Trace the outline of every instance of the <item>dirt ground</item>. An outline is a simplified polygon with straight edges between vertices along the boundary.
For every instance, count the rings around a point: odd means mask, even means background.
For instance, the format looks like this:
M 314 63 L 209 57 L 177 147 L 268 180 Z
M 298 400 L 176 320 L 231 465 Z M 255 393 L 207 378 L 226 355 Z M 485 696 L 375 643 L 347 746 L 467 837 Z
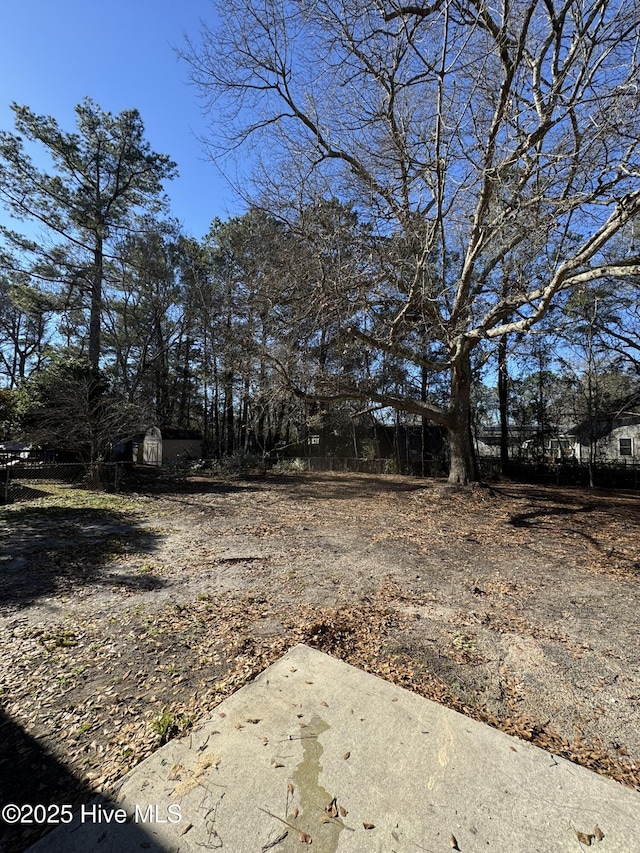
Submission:
M 441 482 L 391 476 L 325 474 L 226 481 L 193 478 L 169 493 L 147 485 L 129 494 L 101 495 L 61 486 L 45 488 L 46 495 L 6 507 L 0 516 L 2 586 L 0 590 L 0 800 L 15 802 L 76 803 L 109 786 L 166 740 L 182 734 L 226 696 L 301 641 L 640 790 L 640 495 L 503 484 L 456 490 Z M 38 827 L 10 830 L 0 851 L 20 850 L 39 833 Z

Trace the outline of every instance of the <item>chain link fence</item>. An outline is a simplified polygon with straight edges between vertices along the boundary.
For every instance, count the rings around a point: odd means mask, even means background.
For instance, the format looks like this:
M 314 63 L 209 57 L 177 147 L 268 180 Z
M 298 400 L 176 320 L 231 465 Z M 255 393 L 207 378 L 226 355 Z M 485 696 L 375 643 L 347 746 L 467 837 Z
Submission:
M 640 464 L 634 463 L 599 461 L 590 468 L 587 463 L 571 462 L 543 463 L 532 460 L 512 460 L 503 465 L 499 459 L 484 457 L 479 459 L 479 468 L 482 478 L 496 480 L 504 476 L 518 482 L 564 486 L 589 487 L 592 480 L 595 487 L 606 489 L 626 489 L 635 490 L 640 489 Z
M 0 503 L 6 504 L 46 496 L 47 491 L 46 486 L 50 483 L 105 488 L 111 491 L 118 491 L 122 480 L 123 467 L 122 463 L 102 463 L 93 467 L 80 463 L 64 463 L 17 459 L 0 461 Z
M 148 491 L 181 489 L 195 475 L 198 479 L 223 476 L 261 476 L 296 473 L 343 472 L 375 474 L 410 474 L 430 477 L 447 475 L 435 464 L 432 470 L 422 470 L 423 466 L 409 463 L 400 464 L 394 459 L 368 459 L 340 457 L 309 457 L 283 460 L 274 464 L 231 465 L 232 460 L 214 460 L 178 463 L 161 467 L 134 466 L 130 463 L 102 463 L 93 467 L 80 463 L 64 463 L 23 459 L 0 459 L 0 505 L 46 497 L 48 484 L 65 484 L 80 487 L 103 489 L 113 492 L 130 489 Z M 497 480 L 503 477 L 522 482 L 589 487 L 589 471 L 586 465 L 552 464 L 512 461 L 504 467 L 496 458 L 480 458 L 478 462 L 482 479 Z M 591 473 L 595 485 L 604 488 L 640 490 L 640 465 L 599 463 Z

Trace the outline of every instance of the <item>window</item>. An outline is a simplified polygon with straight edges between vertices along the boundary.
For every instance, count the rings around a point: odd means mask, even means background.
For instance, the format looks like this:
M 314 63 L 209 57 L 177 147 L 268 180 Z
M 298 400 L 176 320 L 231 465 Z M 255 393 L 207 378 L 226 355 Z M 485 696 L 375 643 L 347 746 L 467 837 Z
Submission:
M 632 456 L 632 438 L 619 438 L 619 450 L 620 456 Z

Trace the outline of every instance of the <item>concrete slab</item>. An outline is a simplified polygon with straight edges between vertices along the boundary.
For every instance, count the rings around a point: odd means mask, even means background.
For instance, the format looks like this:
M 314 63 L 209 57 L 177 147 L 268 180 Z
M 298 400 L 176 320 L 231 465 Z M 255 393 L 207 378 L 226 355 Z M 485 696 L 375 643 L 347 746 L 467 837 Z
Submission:
M 638 853 L 640 849 L 640 794 L 309 648 L 298 645 L 254 681 L 223 702 L 211 717 L 188 737 L 171 742 L 133 770 L 122 782 L 116 803 L 96 802 L 77 815 L 73 824 L 58 829 L 29 849 L 35 853 L 117 853 L 139 850 L 185 853 L 219 850 L 235 853 L 298 853 L 309 846 L 318 853 L 437 853 L 441 851 L 516 853 L 577 853 L 588 844 L 600 853 Z M 113 823 L 120 816 L 113 810 L 122 807 L 133 820 L 125 824 Z

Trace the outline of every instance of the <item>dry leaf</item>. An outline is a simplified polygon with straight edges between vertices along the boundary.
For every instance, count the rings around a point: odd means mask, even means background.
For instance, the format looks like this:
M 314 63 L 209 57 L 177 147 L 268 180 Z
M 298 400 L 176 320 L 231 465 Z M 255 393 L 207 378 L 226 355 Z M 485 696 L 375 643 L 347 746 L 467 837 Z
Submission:
M 292 815 L 293 819 L 297 819 L 297 818 L 299 814 L 299 810 L 296 806 L 292 811 Z
M 274 768 L 281 768 L 285 766 L 284 763 L 281 762 L 277 760 L 273 760 L 272 765 L 273 763 Z
M 371 823 L 365 822 L 363 822 L 363 826 L 365 830 L 371 830 L 375 828 L 375 825 Z
M 304 843 L 310 845 L 312 844 L 312 839 L 310 835 L 304 832 L 300 831 L 298 835 L 300 843 Z
M 346 760 L 348 760 L 350 757 L 350 752 L 348 751 L 343 755 L 343 759 Z
M 450 840 L 450 845 L 452 849 L 458 851 L 460 850 L 456 837 L 452 834 L 451 833 Z
M 293 783 L 289 783 L 288 786 L 288 793 L 292 795 L 293 795 L 295 790 L 295 785 L 294 787 Z
M 348 812 L 343 806 L 340 806 L 339 808 L 339 812 L 340 816 L 344 818 L 345 817 L 347 816 Z
M 576 834 L 578 841 L 586 846 L 591 846 L 591 843 L 595 836 L 591 834 L 584 833 L 576 830 Z
M 595 837 L 598 841 L 602 841 L 604 837 L 605 837 L 603 832 L 598 825 L 596 825 L 593 831 L 593 833 Z
M 329 815 L 334 818 L 338 816 L 338 812 L 337 799 L 335 796 L 331 801 L 329 805 L 325 808 L 325 812 Z

